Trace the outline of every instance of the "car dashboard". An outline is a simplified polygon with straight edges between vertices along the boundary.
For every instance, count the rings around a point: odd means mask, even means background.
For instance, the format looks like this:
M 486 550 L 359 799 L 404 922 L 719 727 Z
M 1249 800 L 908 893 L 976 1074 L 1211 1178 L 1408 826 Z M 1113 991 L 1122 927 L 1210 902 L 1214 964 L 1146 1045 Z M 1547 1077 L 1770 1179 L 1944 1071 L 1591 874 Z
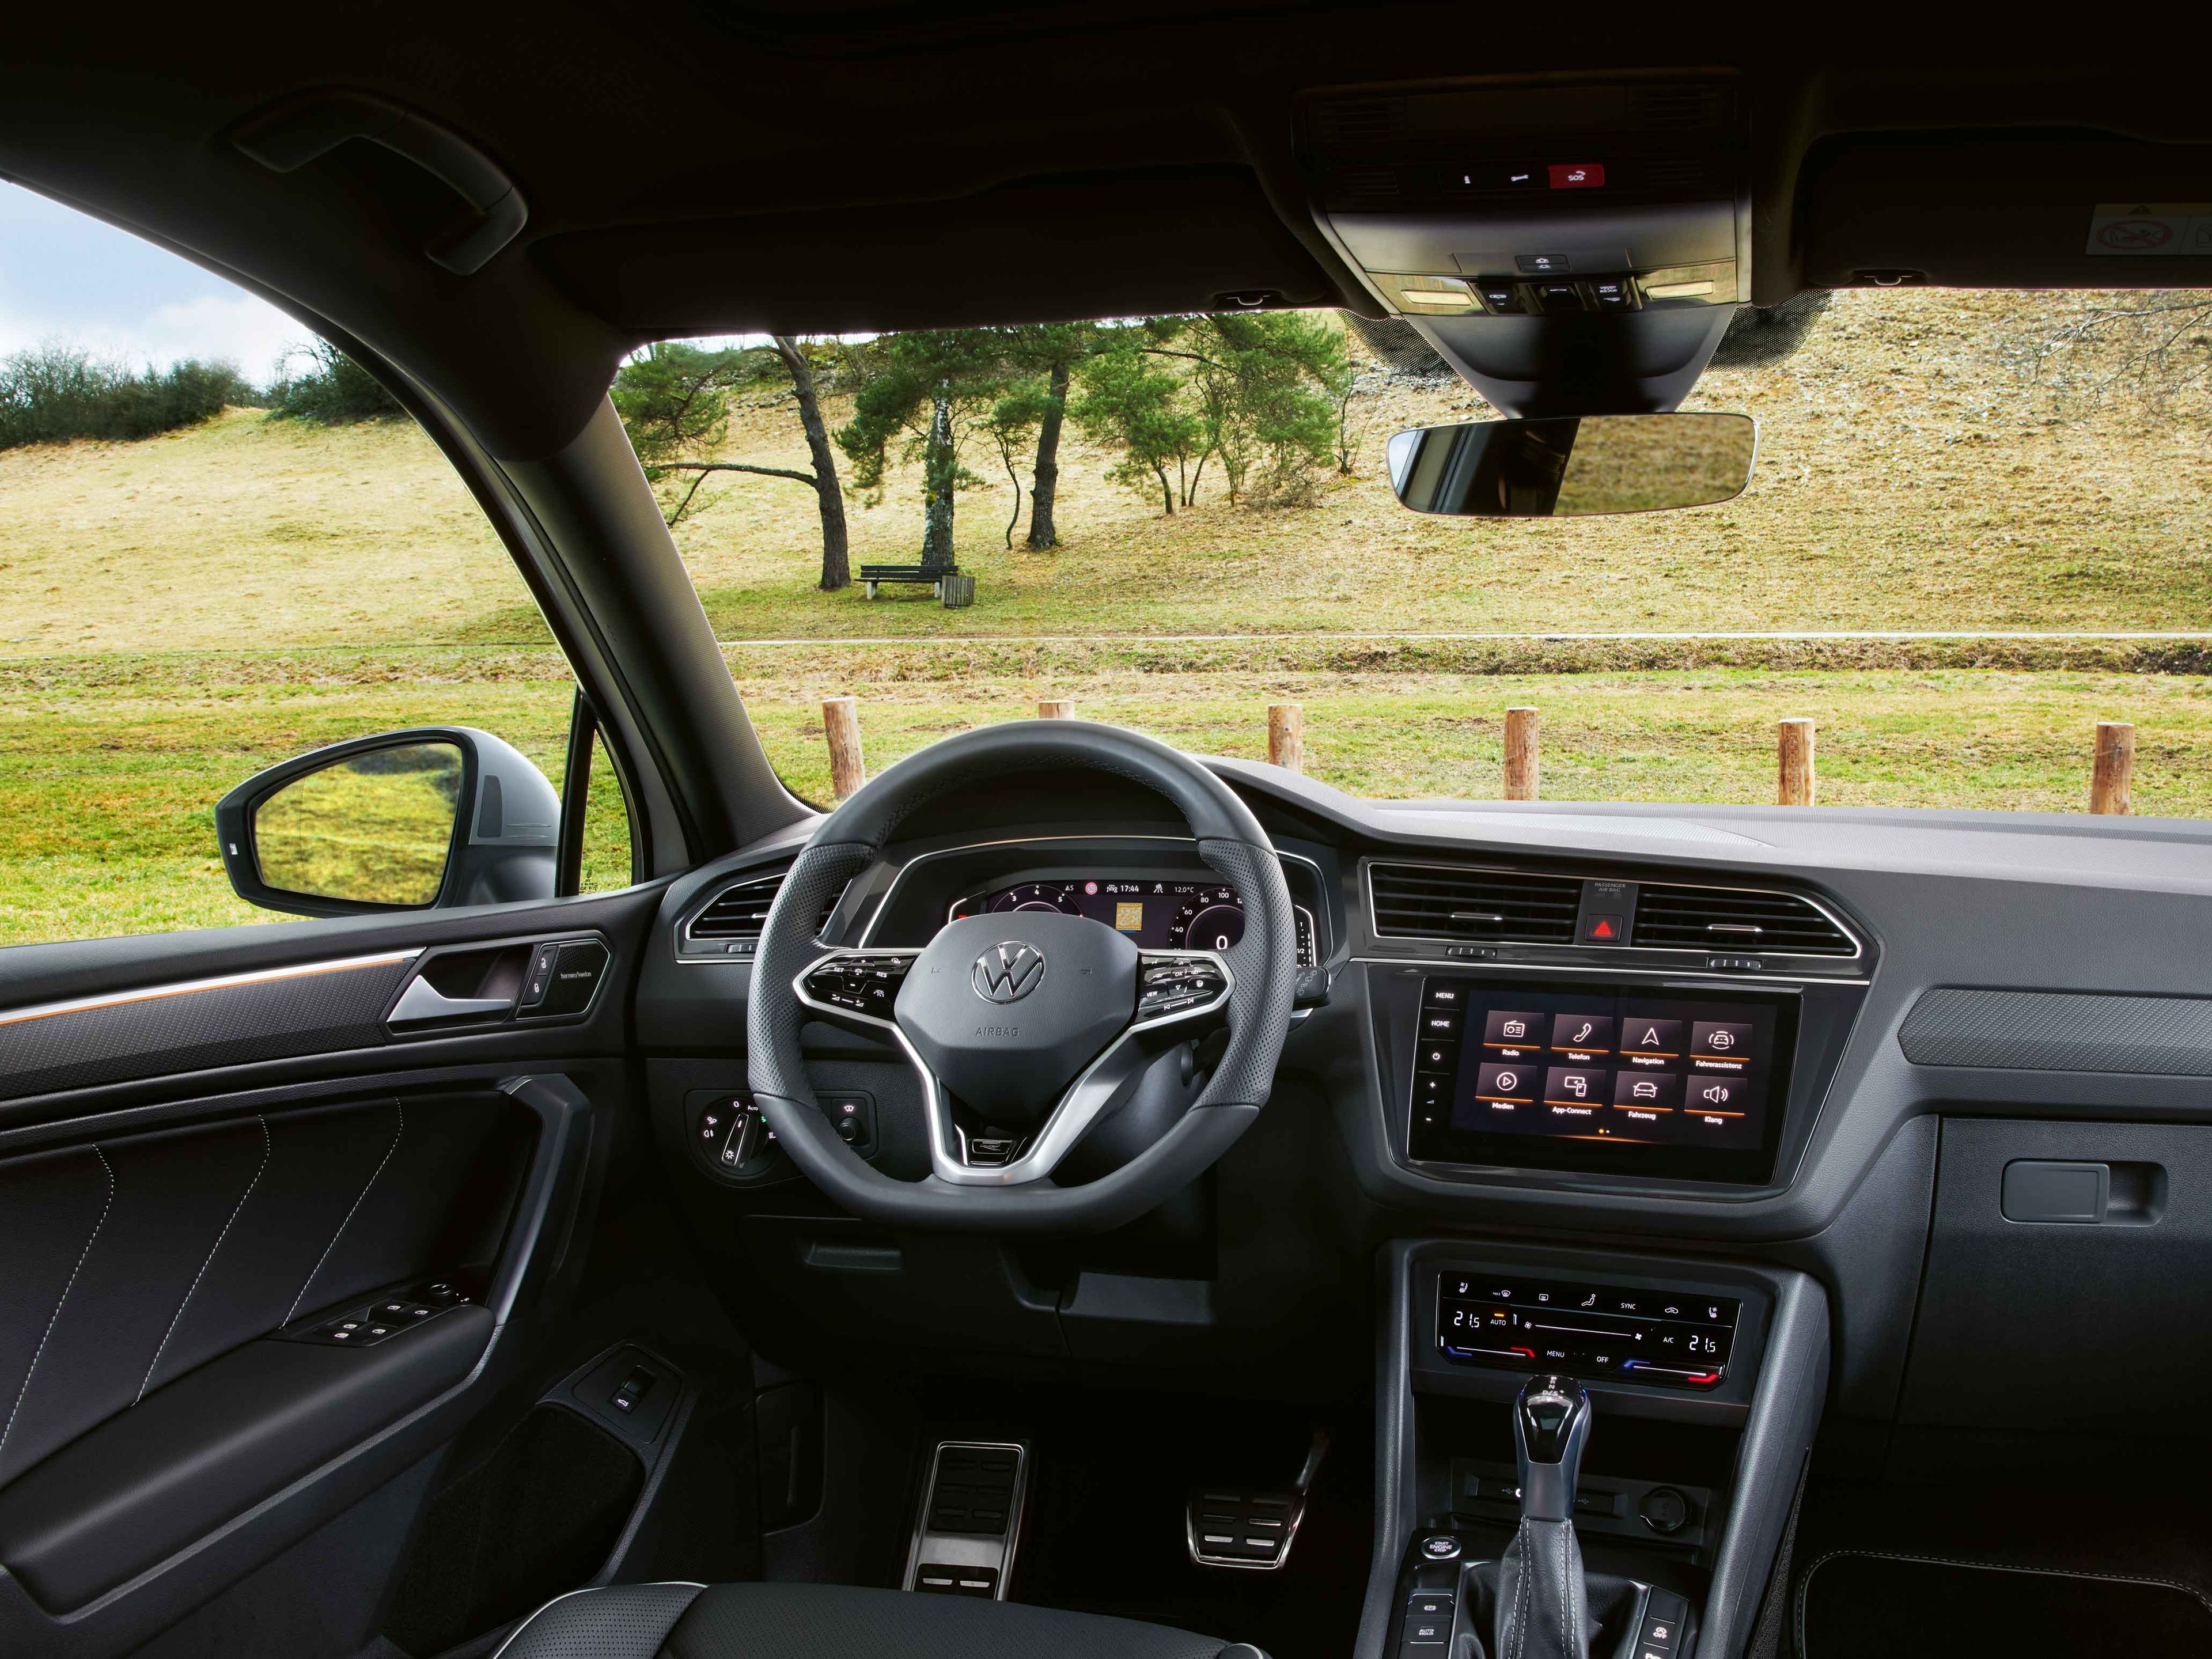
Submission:
M 1892 1458 L 1987 1435 L 2081 1431 L 2094 1380 L 2126 1367 L 2148 1409 L 2190 1410 L 2212 1350 L 2212 1290 L 2183 1264 L 2212 1243 L 2212 1014 L 2190 942 L 2212 930 L 2211 837 L 2198 825 L 2007 814 L 1358 801 L 1273 768 L 1212 762 L 1267 828 L 1298 913 L 1299 992 L 1269 1104 L 1252 1132 L 1187 1193 L 1114 1233 L 1049 1239 L 900 1231 L 840 1212 L 778 1152 L 746 1093 L 743 1036 L 753 940 L 798 840 L 722 861 L 670 889 L 636 1010 L 657 1130 L 683 1206 L 765 1349 L 929 1374 L 1173 1379 L 1176 1387 L 1316 1400 L 1379 1395 L 1380 1561 L 1443 1525 L 1486 1525 L 1480 1470 L 1498 1468 L 1497 1413 L 1535 1366 L 1570 1368 L 1613 1416 L 1728 1438 L 1656 1478 L 1620 1470 L 1621 1536 L 1654 1543 L 1645 1500 L 1687 1517 L 1659 1541 L 1698 1571 L 1726 1575 L 1729 1540 L 1776 1528 L 1811 1436 Z M 918 949 L 952 918 L 1040 904 L 1174 950 L 1235 945 L 1241 902 L 1155 802 L 1094 782 L 1006 802 L 952 802 L 909 826 L 820 915 L 822 948 Z M 914 1070 L 888 1045 L 821 1025 L 805 1042 L 818 1094 L 848 1144 L 884 1173 L 920 1180 L 931 1168 Z

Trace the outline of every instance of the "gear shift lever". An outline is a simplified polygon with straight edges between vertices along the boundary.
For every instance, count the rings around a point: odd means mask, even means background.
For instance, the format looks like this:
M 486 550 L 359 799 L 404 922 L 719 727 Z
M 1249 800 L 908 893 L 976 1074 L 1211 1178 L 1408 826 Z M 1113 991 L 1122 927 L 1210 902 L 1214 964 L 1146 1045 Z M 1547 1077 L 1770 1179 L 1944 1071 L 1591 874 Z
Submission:
M 1516 1398 L 1514 1416 L 1517 1468 L 1521 1486 L 1520 1508 L 1522 1517 L 1544 1521 L 1571 1521 L 1580 1462 L 1587 1442 L 1593 1413 L 1587 1394 L 1574 1378 L 1556 1375 L 1531 1376 Z
M 1516 1401 L 1513 1416 L 1521 1490 L 1519 1528 L 1500 1561 L 1495 1623 L 1495 1651 L 1521 1659 L 1588 1659 L 1590 1627 L 1585 1578 L 1572 1522 L 1578 1471 L 1594 1414 L 1586 1391 L 1573 1377 L 1547 1373 L 1529 1377 Z

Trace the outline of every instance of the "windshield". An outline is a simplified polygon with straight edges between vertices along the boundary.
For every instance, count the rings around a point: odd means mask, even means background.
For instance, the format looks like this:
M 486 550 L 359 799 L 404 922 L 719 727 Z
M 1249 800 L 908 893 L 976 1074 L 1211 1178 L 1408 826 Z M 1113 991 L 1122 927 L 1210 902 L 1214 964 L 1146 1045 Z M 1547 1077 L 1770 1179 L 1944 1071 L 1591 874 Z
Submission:
M 1508 708 L 1534 708 L 1543 799 L 1774 802 L 1782 721 L 1814 722 L 1819 803 L 2086 811 L 2100 720 L 2133 725 L 2132 809 L 2177 816 L 2205 811 L 2208 349 L 2212 307 L 2192 293 L 1994 293 L 1903 289 L 1843 292 L 1740 317 L 1685 408 L 1755 416 L 1758 465 L 1743 494 L 1713 507 L 1571 520 L 1470 520 L 1409 514 L 1392 496 L 1384 452 L 1399 430 L 1492 416 L 1409 328 L 1320 313 L 1258 314 L 833 340 L 669 343 L 640 355 L 615 391 L 734 675 L 786 780 L 817 801 L 835 795 L 823 700 L 849 695 L 870 769 L 946 732 L 1060 704 L 1214 754 L 1267 757 L 1271 707 L 1297 704 L 1305 772 L 1354 794 L 1389 798 L 1504 796 Z

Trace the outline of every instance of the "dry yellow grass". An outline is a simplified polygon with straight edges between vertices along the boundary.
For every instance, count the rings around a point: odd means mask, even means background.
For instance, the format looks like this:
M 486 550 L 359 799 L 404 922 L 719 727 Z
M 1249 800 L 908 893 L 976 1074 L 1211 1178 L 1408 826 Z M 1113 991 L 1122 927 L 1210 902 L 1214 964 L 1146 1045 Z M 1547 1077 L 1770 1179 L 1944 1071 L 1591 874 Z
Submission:
M 83 442 L 0 453 L 0 655 L 259 648 L 454 638 L 482 616 L 529 605 L 527 590 L 474 501 L 441 453 L 412 422 L 375 422 L 331 430 L 266 420 L 259 411 L 240 410 L 204 426 L 136 443 Z

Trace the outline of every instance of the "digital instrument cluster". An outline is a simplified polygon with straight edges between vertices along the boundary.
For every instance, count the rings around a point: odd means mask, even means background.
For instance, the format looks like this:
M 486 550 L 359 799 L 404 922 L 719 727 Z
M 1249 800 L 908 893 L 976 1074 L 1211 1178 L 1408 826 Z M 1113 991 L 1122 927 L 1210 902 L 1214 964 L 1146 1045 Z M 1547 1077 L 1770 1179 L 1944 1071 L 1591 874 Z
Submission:
M 1099 876 L 1025 882 L 970 896 L 951 906 L 951 921 L 993 912 L 1050 911 L 1085 917 L 1126 934 L 1142 950 L 1226 951 L 1242 940 L 1244 925 L 1243 902 L 1234 887 L 1220 883 L 1138 877 Z M 1296 907 L 1298 963 L 1308 967 L 1316 962 L 1313 919 L 1304 907 Z

